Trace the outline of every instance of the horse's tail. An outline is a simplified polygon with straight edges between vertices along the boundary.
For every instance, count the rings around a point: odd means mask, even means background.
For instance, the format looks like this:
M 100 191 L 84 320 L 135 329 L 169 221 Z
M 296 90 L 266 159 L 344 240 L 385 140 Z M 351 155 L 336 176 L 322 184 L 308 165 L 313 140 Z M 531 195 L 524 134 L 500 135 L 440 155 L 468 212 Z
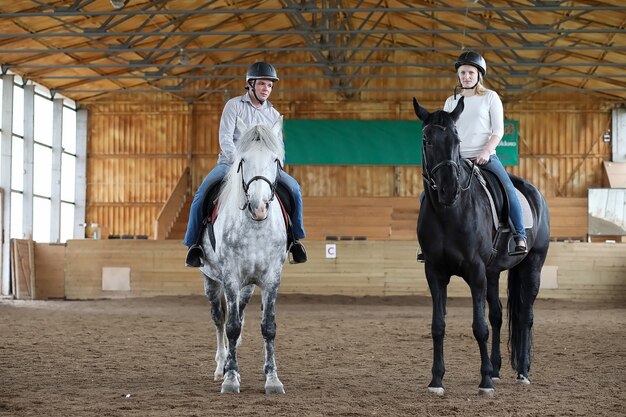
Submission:
M 511 366 L 518 371 L 523 367 L 526 373 L 530 366 L 532 347 L 533 305 L 537 295 L 539 287 L 540 273 L 541 267 L 538 271 L 531 267 L 529 268 L 527 262 L 532 260 L 528 259 L 524 262 L 508 271 L 508 306 L 507 304 L 509 333 L 508 346 L 509 344 Z

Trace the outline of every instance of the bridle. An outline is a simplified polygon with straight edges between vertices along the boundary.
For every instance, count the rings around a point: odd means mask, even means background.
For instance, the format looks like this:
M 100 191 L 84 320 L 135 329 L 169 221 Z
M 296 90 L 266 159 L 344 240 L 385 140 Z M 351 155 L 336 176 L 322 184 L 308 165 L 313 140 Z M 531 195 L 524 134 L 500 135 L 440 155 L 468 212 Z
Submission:
M 450 166 L 455 168 L 457 184 L 460 184 L 460 178 L 461 168 L 457 162 L 451 159 L 445 160 L 438 163 L 431 169 L 428 168 L 428 162 L 426 158 L 426 151 L 425 147 L 427 141 L 423 140 L 423 150 L 424 164 L 423 175 L 424 179 L 428 184 L 432 190 L 437 191 L 439 188 L 434 178 L 435 172 L 444 167 Z M 468 190 L 470 188 L 474 170 L 474 163 L 472 160 L 472 167 L 466 187 L 461 187 L 457 192 L 457 197 L 460 192 Z M 434 124 L 429 124 L 424 127 L 424 131 L 429 128 L 434 127 L 438 128 L 445 132 L 448 128 L 445 126 Z
M 241 172 L 242 187 L 245 193 L 246 199 L 246 203 L 239 209 L 244 210 L 250 205 L 250 199 L 248 191 L 250 186 L 252 182 L 259 180 L 265 181 L 270 187 L 271 192 L 271 196 L 268 202 L 268 205 L 275 198 L 277 182 L 280 174 L 281 164 L 277 157 L 274 161 L 276 164 L 276 174 L 275 178 L 273 182 L 266 177 L 258 175 L 253 177 L 248 181 L 245 181 L 244 168 L 244 164 L 245 160 L 242 158 L 239 163 L 237 170 L 237 173 Z

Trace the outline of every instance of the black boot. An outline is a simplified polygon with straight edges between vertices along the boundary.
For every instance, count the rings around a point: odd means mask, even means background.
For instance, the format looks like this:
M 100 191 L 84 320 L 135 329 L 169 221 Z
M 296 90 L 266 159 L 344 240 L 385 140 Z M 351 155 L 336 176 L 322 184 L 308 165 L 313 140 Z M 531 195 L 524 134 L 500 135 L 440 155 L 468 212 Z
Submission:
M 417 262 L 422 263 L 426 262 L 425 261 L 424 255 L 419 246 L 418 247 L 416 253 L 416 258 Z
M 307 262 L 307 255 L 306 250 L 302 243 L 296 240 L 293 243 L 290 248 L 290 252 L 292 256 L 290 263 L 294 264 L 303 263 Z
M 202 266 L 204 257 L 204 251 L 200 245 L 194 244 L 189 249 L 186 256 L 185 266 L 190 267 L 196 268 Z
M 513 250 L 508 253 L 509 256 L 518 256 L 527 254 L 528 252 L 525 238 L 518 235 L 515 239 L 515 246 Z

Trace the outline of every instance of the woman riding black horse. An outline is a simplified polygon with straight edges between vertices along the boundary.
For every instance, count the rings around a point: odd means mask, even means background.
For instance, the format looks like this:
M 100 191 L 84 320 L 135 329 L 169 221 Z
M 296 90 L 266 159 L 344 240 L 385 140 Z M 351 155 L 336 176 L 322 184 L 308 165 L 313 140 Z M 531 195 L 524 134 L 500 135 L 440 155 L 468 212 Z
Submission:
M 425 271 L 433 302 L 432 333 L 434 351 L 432 373 L 429 391 L 438 395 L 444 395 L 443 378 L 445 371 L 443 353 L 447 287 L 453 275 L 462 277 L 470 287 L 473 305 L 473 332 L 479 346 L 481 361 L 481 379 L 478 392 L 493 396 L 493 380 L 498 379 L 501 364 L 500 343 L 500 330 L 502 323 L 502 307 L 499 297 L 499 276 L 501 271 L 508 270 L 508 290 L 509 344 L 511 352 L 511 364 L 517 373 L 517 381 L 529 383 L 528 374 L 530 367 L 533 315 L 533 304 L 539 290 L 541 269 L 546 257 L 549 243 L 549 214 L 544 198 L 534 186 L 518 177 L 511 176 L 512 183 L 526 198 L 533 220 L 526 227 L 527 254 L 509 257 L 509 242 L 518 232 L 495 226 L 490 199 L 485 189 L 475 176 L 475 166 L 461 159 L 461 142 L 455 125 L 464 109 L 464 100 L 461 96 L 451 113 L 442 110 L 430 113 L 414 100 L 415 113 L 423 122 L 423 170 L 425 195 L 420 208 L 418 222 L 418 238 L 425 260 Z M 488 352 L 489 329 L 485 317 L 485 300 L 489 305 L 489 319 L 493 331 L 491 357 Z

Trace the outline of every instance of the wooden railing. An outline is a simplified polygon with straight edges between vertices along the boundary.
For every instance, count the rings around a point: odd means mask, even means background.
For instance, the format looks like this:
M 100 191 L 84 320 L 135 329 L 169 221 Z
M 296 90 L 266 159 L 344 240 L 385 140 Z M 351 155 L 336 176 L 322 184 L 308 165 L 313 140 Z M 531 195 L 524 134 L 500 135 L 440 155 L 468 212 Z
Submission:
M 182 174 L 159 213 L 154 223 L 154 240 L 161 240 L 166 239 L 168 231 L 169 231 L 176 220 L 185 201 L 186 196 L 188 192 L 190 181 L 190 170 L 188 166 Z

